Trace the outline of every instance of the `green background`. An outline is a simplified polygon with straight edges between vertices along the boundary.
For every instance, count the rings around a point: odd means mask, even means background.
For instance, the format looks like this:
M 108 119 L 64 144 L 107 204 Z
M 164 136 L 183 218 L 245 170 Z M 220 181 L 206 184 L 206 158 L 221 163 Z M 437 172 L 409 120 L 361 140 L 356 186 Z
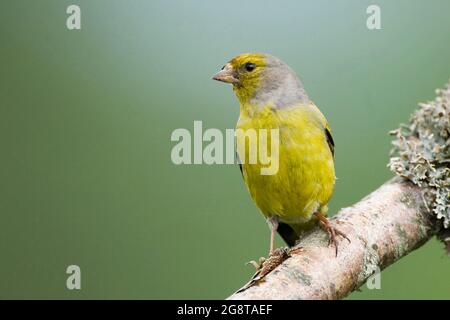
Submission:
M 443 86 L 450 76 L 450 1 L 230 1 L 9 1 L 0 3 L 0 298 L 224 298 L 245 282 L 253 272 L 244 262 L 267 254 L 269 233 L 265 222 L 250 199 L 236 165 L 173 165 L 170 158 L 172 131 L 177 128 L 193 129 L 193 120 L 203 120 L 205 128 L 234 128 L 238 115 L 238 105 L 230 87 L 211 80 L 211 76 L 230 58 L 241 52 L 258 51 L 272 53 L 287 62 L 301 77 L 310 96 L 326 115 L 333 129 L 336 143 L 337 186 L 331 205 L 332 213 L 359 200 L 392 176 L 386 167 L 390 146 L 389 130 L 406 121 L 418 102 L 432 99 L 436 88 Z M 356 291 L 349 298 L 450 298 L 450 263 L 437 240 L 432 240 L 423 247 L 382 272 L 382 289 Z M 69 32 L 66 27 L 66 7 L 71 4 L 81 5 L 83 29 Z M 382 30 L 369 31 L 366 27 L 366 7 L 373 2 L 381 6 Z M 80 265 L 82 274 L 82 290 L 69 291 L 66 287 L 66 267 L 72 264 Z

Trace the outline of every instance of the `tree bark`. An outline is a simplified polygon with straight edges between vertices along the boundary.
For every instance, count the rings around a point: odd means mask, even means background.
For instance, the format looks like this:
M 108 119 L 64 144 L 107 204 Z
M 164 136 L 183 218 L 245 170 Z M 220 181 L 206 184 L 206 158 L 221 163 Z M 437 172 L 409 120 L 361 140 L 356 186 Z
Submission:
M 422 245 L 437 232 L 433 218 L 420 188 L 401 178 L 397 177 L 387 182 L 378 189 L 351 207 L 341 209 L 332 222 L 351 239 L 351 243 L 339 237 L 339 252 L 336 258 L 334 247 L 328 245 L 328 235 L 318 227 L 301 238 L 290 257 L 263 278 L 241 291 L 232 295 L 227 299 L 339 299 L 343 298 L 362 285 L 375 271 L 383 269 Z

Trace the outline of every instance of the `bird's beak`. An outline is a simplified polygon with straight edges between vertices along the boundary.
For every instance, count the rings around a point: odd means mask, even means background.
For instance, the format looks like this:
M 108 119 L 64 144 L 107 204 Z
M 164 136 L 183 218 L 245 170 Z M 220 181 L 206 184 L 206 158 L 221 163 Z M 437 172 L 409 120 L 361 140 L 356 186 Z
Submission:
M 235 77 L 235 72 L 231 64 L 227 63 L 221 70 L 212 77 L 213 80 L 221 81 L 227 83 L 236 84 L 239 80 Z

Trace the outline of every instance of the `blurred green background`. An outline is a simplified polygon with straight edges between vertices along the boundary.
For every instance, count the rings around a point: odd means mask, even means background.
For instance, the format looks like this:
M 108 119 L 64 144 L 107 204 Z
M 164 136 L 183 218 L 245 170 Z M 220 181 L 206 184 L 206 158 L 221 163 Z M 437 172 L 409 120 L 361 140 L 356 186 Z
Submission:
M 355 202 L 393 176 L 386 167 L 390 145 L 389 130 L 406 121 L 418 102 L 432 99 L 436 88 L 440 87 L 450 78 L 450 4 L 449 0 L 419 1 L 237 1 L 26 1 L 0 1 L 0 180 L 0 298 L 224 298 L 245 282 L 253 271 L 244 262 L 267 254 L 269 232 L 264 220 L 250 199 L 236 165 L 173 165 L 170 158 L 172 131 L 177 128 L 192 129 L 194 120 L 203 120 L 205 128 L 234 128 L 238 115 L 238 105 L 230 87 L 209 79 L 227 60 L 241 52 L 258 51 L 272 53 L 287 62 L 301 77 L 309 94 L 328 118 L 334 131 L 336 146 L 337 186 L 331 205 L 331 213 Z M 450 298 L 450 263 L 437 240 L 432 240 L 423 247 L 382 272 L 382 289 L 354 292 L 350 299 L 433 298 Z M 374 2 L 381 7 L 382 30 L 371 31 L 366 28 L 366 7 Z M 82 274 L 82 290 L 69 291 L 66 287 L 66 267 L 72 264 L 80 265 Z M 66 28 L 66 7 L 71 4 L 81 5 L 82 30 L 70 31 Z

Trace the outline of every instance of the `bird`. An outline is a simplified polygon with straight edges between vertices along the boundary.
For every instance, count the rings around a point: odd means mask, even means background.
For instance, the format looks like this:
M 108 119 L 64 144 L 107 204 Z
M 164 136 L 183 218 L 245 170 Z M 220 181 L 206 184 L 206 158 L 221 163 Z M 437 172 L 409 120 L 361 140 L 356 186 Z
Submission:
M 327 119 L 308 96 L 299 77 L 287 64 L 275 56 L 264 53 L 243 53 L 229 60 L 211 79 L 231 84 L 240 105 L 239 117 L 235 129 L 245 130 L 278 129 L 278 170 L 275 174 L 263 175 L 260 169 L 265 165 L 260 162 L 240 161 L 240 167 L 243 178 L 251 197 L 267 221 L 270 231 L 269 257 L 274 254 L 277 231 L 289 247 L 293 247 L 304 232 L 319 224 L 329 235 L 329 245 L 334 245 L 336 257 L 338 253 L 337 236 L 350 240 L 346 235 L 333 225 L 327 217 L 328 205 L 334 190 L 335 180 L 334 155 L 335 145 Z M 237 159 L 246 159 L 249 148 L 244 136 L 236 135 Z

